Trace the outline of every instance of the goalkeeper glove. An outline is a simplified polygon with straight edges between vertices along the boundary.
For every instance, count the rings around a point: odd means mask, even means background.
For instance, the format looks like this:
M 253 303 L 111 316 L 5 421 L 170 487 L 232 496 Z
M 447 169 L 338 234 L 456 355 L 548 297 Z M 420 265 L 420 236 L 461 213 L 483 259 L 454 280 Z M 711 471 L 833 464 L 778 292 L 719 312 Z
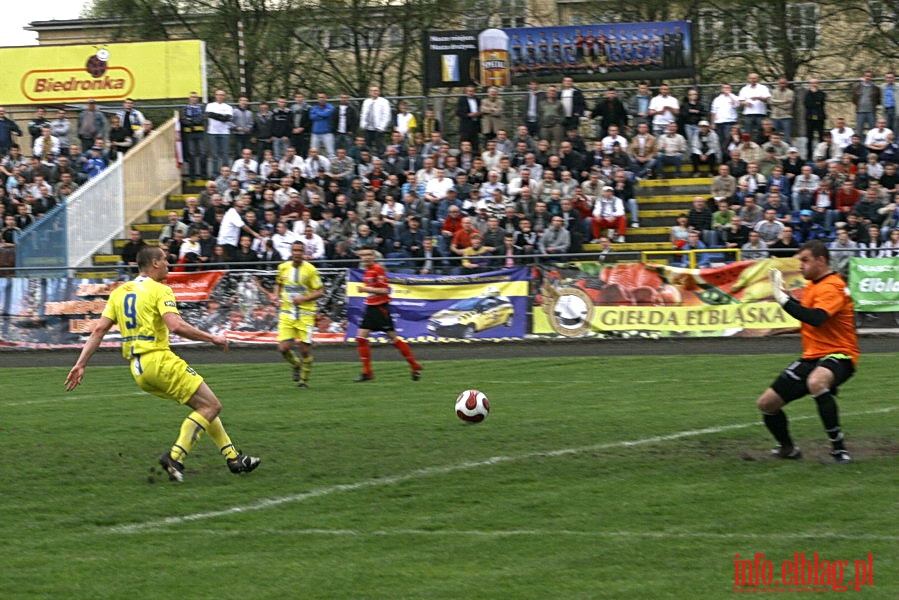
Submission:
M 786 304 L 792 297 L 784 289 L 783 276 L 780 270 L 772 267 L 769 271 L 769 277 L 773 298 L 782 306 Z

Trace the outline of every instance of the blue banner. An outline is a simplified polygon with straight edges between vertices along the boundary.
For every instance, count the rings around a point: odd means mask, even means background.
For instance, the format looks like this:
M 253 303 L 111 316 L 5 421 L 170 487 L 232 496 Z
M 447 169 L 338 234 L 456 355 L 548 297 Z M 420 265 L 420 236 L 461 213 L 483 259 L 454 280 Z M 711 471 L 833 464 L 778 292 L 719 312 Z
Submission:
M 524 85 L 532 79 L 549 82 L 557 82 L 567 75 L 578 81 L 611 81 L 688 78 L 695 76 L 692 24 L 688 21 L 658 21 L 654 22 L 590 24 L 583 25 L 473 30 L 447 30 L 427 31 L 424 36 L 424 79 L 426 88 L 454 87 L 467 85 L 488 86 Z
M 444 276 L 388 273 L 392 299 L 390 307 L 397 333 L 409 341 L 436 341 L 452 339 L 505 340 L 523 338 L 527 331 L 530 271 L 526 266 L 468 275 Z M 354 339 L 364 314 L 366 294 L 358 290 L 363 280 L 364 271 L 352 269 L 347 279 L 347 340 Z

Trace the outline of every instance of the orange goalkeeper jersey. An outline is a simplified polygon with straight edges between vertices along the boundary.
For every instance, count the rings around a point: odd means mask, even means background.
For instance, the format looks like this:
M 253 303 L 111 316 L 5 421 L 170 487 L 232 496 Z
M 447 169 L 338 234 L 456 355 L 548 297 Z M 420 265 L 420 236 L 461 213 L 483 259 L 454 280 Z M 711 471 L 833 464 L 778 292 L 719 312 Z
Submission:
M 831 273 L 816 281 L 810 281 L 806 286 L 801 303 L 804 307 L 825 310 L 829 317 L 821 326 L 815 326 L 805 323 L 801 323 L 801 334 L 803 350 L 803 358 L 819 358 L 832 354 L 847 354 L 855 364 L 859 357 L 859 352 L 854 315 L 854 306 L 845 283 L 841 277 L 835 273 Z

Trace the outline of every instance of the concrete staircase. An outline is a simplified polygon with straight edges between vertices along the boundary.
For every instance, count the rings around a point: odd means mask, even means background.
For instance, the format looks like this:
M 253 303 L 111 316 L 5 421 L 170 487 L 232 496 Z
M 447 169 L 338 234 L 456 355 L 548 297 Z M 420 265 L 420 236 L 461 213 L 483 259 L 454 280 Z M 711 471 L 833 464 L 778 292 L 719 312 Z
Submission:
M 701 177 L 692 177 L 692 165 L 683 165 L 682 172 L 691 176 L 680 178 L 663 178 L 640 181 L 636 189 L 636 196 L 639 210 L 640 228 L 628 228 L 626 232 L 626 242 L 613 244 L 614 251 L 622 252 L 635 252 L 671 250 L 670 227 L 674 225 L 676 216 L 689 212 L 694 196 L 709 197 L 709 189 L 712 181 L 711 174 L 705 170 L 701 170 Z M 600 251 L 600 247 L 596 244 L 584 244 L 584 252 Z M 674 173 L 674 167 L 666 167 L 665 174 Z

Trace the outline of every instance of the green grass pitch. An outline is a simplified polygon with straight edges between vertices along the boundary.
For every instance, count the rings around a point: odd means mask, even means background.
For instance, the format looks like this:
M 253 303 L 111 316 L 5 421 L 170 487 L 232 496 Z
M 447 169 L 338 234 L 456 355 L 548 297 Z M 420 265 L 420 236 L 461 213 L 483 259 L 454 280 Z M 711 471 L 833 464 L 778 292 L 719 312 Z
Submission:
M 368 599 L 724 598 L 733 595 L 735 554 L 747 559 L 762 551 L 777 569 L 797 552 L 850 563 L 873 555 L 873 585 L 862 597 L 899 599 L 899 509 L 897 503 L 896 355 L 866 355 L 855 378 L 843 387 L 839 399 L 848 445 L 857 461 L 845 467 L 831 464 L 813 401 L 807 397 L 787 408 L 795 438 L 806 454 L 804 460 L 777 462 L 765 457 L 773 442 L 762 426 L 753 401 L 793 356 L 687 356 L 431 361 L 421 382 L 411 382 L 404 362 L 376 363 L 377 381 L 353 385 L 357 364 L 316 362 L 310 390 L 295 389 L 287 364 L 195 365 L 224 402 L 223 421 L 239 447 L 264 459 L 260 468 L 249 475 L 232 476 L 207 438 L 190 455 L 183 485 L 170 483 L 156 468 L 155 458 L 170 446 L 186 410 L 137 390 L 126 367 L 88 367 L 85 382 L 71 394 L 62 391 L 66 368 L 0 369 L 0 433 L 4 451 L 0 479 L 0 598 L 94 599 Z M 453 413 L 454 396 L 467 387 L 489 395 L 493 412 L 483 424 L 465 425 Z

